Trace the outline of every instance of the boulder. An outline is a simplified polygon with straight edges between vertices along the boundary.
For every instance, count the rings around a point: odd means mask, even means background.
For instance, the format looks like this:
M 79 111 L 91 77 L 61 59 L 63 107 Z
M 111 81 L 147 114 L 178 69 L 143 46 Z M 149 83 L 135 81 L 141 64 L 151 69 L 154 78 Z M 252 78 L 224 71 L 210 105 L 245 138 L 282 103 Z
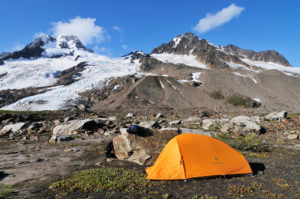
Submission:
M 181 134 L 190 133 L 196 134 L 209 136 L 210 137 L 215 136 L 219 133 L 213 132 L 205 132 L 201 130 L 195 129 L 194 129 L 183 128 L 179 129 L 181 133 Z
M 205 130 L 211 130 L 212 127 L 214 127 L 214 129 L 219 128 L 221 128 L 222 125 L 229 122 L 229 120 L 227 119 L 206 119 L 202 121 L 202 128 Z
M 0 132 L 0 136 L 3 136 L 11 132 L 14 133 L 20 132 L 24 127 L 25 129 L 26 123 L 24 122 L 20 122 L 18 123 L 6 125 L 2 128 Z
M 94 121 L 96 120 L 90 119 L 82 119 L 80 120 L 73 120 L 69 121 L 57 126 L 53 129 L 53 135 L 50 140 L 50 142 L 60 141 L 69 140 L 69 137 L 72 135 L 78 134 L 78 131 L 94 131 L 98 129 L 99 128 L 99 124 Z
M 230 120 L 230 124 L 232 125 L 232 131 L 235 132 L 247 133 L 252 132 L 259 134 L 265 133 L 265 129 L 261 126 L 256 123 L 254 119 L 247 116 L 242 115 L 240 116 L 235 117 Z
M 152 164 L 163 148 L 167 143 L 170 139 L 179 134 L 177 131 L 169 131 L 163 132 L 163 131 L 148 137 L 144 137 L 133 134 L 125 133 L 117 136 L 113 138 L 113 147 L 115 156 L 120 160 L 125 160 L 137 163 L 137 164 L 141 165 L 148 164 L 146 165 Z
M 285 118 L 287 118 L 288 113 L 286 112 L 288 111 L 283 111 L 279 112 L 273 112 L 265 116 L 266 119 L 274 121 L 275 120 L 280 121 Z
M 156 118 L 160 119 L 165 117 L 164 116 L 162 113 L 158 113 L 156 116 Z
M 297 139 L 299 139 L 300 138 L 299 135 L 300 134 L 291 134 L 286 137 L 290 140 Z
M 202 120 L 202 118 L 198 117 L 190 117 L 184 120 L 183 121 L 184 125 L 186 123 L 197 123 L 201 124 Z
M 169 124 L 170 126 L 177 125 L 181 124 L 181 120 L 176 120 L 169 122 Z
M 77 134 L 76 132 L 79 130 L 95 130 L 98 128 L 98 124 L 92 119 L 86 119 L 82 120 L 73 120 L 69 121 L 57 126 L 53 129 L 53 135 L 68 135 Z
M 77 107 L 79 110 L 84 111 L 85 111 L 86 108 L 84 104 L 78 104 Z
M 144 121 L 140 122 L 138 126 L 148 129 L 155 128 L 159 128 L 159 124 L 155 121 Z
M 181 134 L 181 132 L 179 128 L 174 128 L 166 127 L 168 128 L 163 128 L 158 130 L 159 133 L 164 134 L 172 134 L 176 135 Z

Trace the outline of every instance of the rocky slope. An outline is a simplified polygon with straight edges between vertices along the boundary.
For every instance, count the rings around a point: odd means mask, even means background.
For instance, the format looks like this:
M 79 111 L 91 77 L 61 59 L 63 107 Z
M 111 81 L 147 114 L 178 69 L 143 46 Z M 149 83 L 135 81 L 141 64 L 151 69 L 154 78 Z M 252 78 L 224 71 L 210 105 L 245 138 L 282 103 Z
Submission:
M 56 38 L 48 35 L 36 39 L 22 50 L 11 53 L 1 54 L 3 65 L 0 69 L 0 87 L 1 93 L 8 93 L 7 89 L 16 89 L 9 92 L 12 97 L 2 98 L 1 104 L 6 106 L 2 109 L 17 110 L 54 110 L 77 107 L 78 103 L 84 103 L 94 111 L 113 110 L 123 108 L 136 108 L 142 109 L 146 107 L 159 109 L 163 107 L 168 109 L 197 108 L 205 107 L 216 111 L 229 110 L 233 111 L 241 110 L 259 112 L 284 109 L 296 112 L 300 112 L 300 104 L 295 99 L 300 97 L 299 88 L 300 69 L 292 67 L 284 57 L 275 51 L 271 50 L 260 52 L 256 52 L 249 50 L 243 50 L 233 45 L 223 46 L 217 46 L 197 37 L 190 32 L 173 38 L 170 42 L 156 48 L 149 54 L 139 51 L 133 52 L 121 58 L 109 58 L 98 54 L 85 47 L 75 36 L 60 36 Z M 228 102 L 233 96 L 238 96 L 247 101 L 245 106 L 234 106 Z M 262 105 L 258 108 L 247 110 L 246 106 L 252 106 L 251 100 Z M 217 91 L 222 96 L 219 100 L 211 96 Z M 24 96 L 19 95 L 21 89 L 29 89 Z

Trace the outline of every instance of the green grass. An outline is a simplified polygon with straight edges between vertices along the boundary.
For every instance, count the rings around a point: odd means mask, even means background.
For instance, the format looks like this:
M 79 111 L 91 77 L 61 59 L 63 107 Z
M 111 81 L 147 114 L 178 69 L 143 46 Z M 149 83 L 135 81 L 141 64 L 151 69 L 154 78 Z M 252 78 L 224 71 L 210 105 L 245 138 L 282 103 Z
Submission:
M 12 193 L 12 188 L 14 188 L 10 185 L 11 186 L 6 186 L 0 187 L 0 199 L 4 199 L 5 198 Z
M 218 91 L 214 91 L 209 94 L 209 96 L 215 99 L 220 100 L 225 98 L 221 91 L 219 89 Z
M 227 97 L 226 102 L 233 105 L 234 106 L 241 106 L 247 108 L 251 108 L 253 104 L 253 100 L 249 97 L 240 95 L 239 94 L 235 94 L 233 95 L 229 95 L 231 96 Z
M 220 140 L 226 143 L 228 143 L 230 138 L 231 138 L 231 137 L 230 133 L 222 133 L 218 134 L 215 136 L 212 137 Z
M 112 191 L 132 192 L 136 191 L 141 190 L 147 186 L 149 182 L 146 178 L 145 174 L 138 171 L 130 170 L 122 168 L 98 168 L 96 169 L 92 169 L 79 171 L 72 174 L 69 178 L 57 182 L 53 182 L 51 186 L 53 190 L 66 190 L 72 192 L 78 190 L 84 192 L 89 192 Z

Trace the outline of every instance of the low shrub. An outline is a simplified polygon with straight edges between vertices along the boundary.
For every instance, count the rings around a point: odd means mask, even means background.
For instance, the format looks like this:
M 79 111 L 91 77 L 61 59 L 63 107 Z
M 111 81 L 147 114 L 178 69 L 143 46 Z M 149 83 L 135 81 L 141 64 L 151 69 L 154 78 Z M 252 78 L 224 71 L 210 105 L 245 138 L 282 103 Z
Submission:
M 106 168 L 102 167 L 104 168 L 91 169 L 74 172 L 69 178 L 56 182 L 52 183 L 51 188 L 54 190 L 60 189 L 65 190 L 72 192 L 78 190 L 84 192 L 88 192 L 111 191 L 118 191 L 131 192 L 139 190 L 146 187 L 149 182 L 146 178 L 145 174 L 137 171 L 134 171 L 122 168 Z
M 268 145 L 261 140 L 255 133 L 250 133 L 246 136 L 239 136 L 234 140 L 233 145 L 236 148 L 240 149 L 240 150 L 258 152 L 264 152 L 269 151 Z
M 236 94 L 232 95 L 228 97 L 227 96 L 226 102 L 233 105 L 234 106 L 241 106 L 246 108 L 250 108 L 253 107 L 253 100 L 249 97 Z
M 221 91 L 219 89 L 218 91 L 214 91 L 209 94 L 209 96 L 215 99 L 220 100 L 225 98 Z

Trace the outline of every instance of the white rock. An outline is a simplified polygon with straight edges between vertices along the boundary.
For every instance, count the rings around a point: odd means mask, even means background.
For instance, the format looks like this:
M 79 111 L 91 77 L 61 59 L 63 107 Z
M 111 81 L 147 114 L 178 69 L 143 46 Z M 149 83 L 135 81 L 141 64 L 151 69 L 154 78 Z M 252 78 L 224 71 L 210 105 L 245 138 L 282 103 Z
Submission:
M 169 122 L 169 125 L 179 125 L 181 122 L 181 120 L 176 120 Z
M 125 116 L 128 118 L 131 118 L 135 115 L 133 113 L 129 113 Z
M 129 129 L 127 128 L 120 128 L 120 133 L 123 134 L 128 134 L 127 130 Z
M 182 134 L 190 133 L 204 135 L 212 137 L 213 136 L 214 136 L 218 134 L 215 132 L 203 132 L 205 131 L 195 129 L 181 128 L 180 131 Z
M 9 132 L 13 132 L 14 133 L 21 130 L 21 129 L 25 127 L 26 123 L 22 122 L 21 122 L 14 124 L 10 124 L 3 127 L 0 132 L 0 135 L 3 135 Z
M 247 116 L 242 115 L 240 116 L 235 117 L 230 120 L 230 123 L 234 125 L 234 127 L 237 127 L 240 131 L 245 132 L 253 132 L 258 133 L 262 132 L 262 127 L 257 124 L 253 119 Z
M 141 122 L 140 122 L 138 126 L 148 129 L 158 127 L 158 123 L 155 121 L 143 121 Z
M 276 120 L 280 121 L 285 118 L 286 118 L 288 114 L 287 111 L 282 111 L 280 112 L 273 112 L 265 116 L 266 119 L 272 120 Z
M 57 126 L 53 129 L 53 135 L 70 135 L 75 134 L 75 132 L 83 127 L 83 125 L 94 120 L 90 119 L 85 119 L 83 120 L 72 120 Z

